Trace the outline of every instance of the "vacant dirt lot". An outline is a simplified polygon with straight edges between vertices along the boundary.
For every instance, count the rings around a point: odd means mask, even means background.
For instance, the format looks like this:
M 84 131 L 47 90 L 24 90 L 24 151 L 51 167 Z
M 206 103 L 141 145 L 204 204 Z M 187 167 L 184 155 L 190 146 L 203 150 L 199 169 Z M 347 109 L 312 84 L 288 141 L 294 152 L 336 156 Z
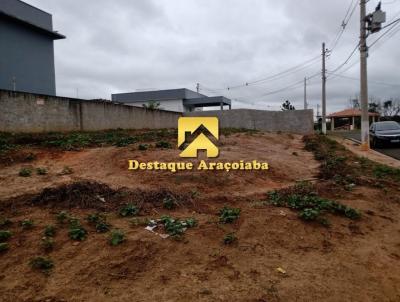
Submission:
M 3 224 L 0 229 L 12 231 L 8 250 L 0 253 L 0 301 L 284 301 L 400 301 L 400 186 L 387 182 L 364 180 L 363 172 L 356 180 L 342 179 L 336 174 L 330 179 L 321 174 L 323 161 L 317 161 L 313 153 L 305 150 L 302 137 L 293 134 L 251 133 L 233 134 L 220 139 L 220 161 L 256 160 L 269 162 L 270 171 L 199 171 L 172 172 L 128 171 L 128 159 L 136 159 L 142 161 L 180 161 L 175 139 L 168 139 L 173 148 L 155 148 L 156 142 L 146 142 L 151 146 L 146 150 L 138 150 L 140 141 L 124 147 L 107 146 L 71 151 L 31 146 L 13 152 L 34 153 L 32 160 L 23 162 L 16 160 L 0 167 L 0 218 L 12 220 L 12 225 Z M 360 211 L 362 218 L 352 219 L 332 213 L 326 214 L 330 226 L 324 225 L 317 220 L 305 221 L 299 218 L 297 210 L 272 205 L 267 199 L 267 192 L 288 187 L 305 180 L 312 180 L 319 195 Z M 164 215 L 185 219 L 191 217 L 197 220 L 197 226 L 187 229 L 183 236 L 164 238 L 149 231 L 139 222 L 146 218 L 157 219 Z M 123 230 L 127 239 L 116 247 L 108 243 L 109 233 L 99 233 L 85 219 L 87 215 L 103 211 L 113 229 Z M 62 210 L 79 219 L 88 233 L 85 241 L 73 241 L 68 237 L 68 225 L 58 223 L 56 217 Z M 53 261 L 54 267 L 46 273 L 33 269 L 29 264 L 32 258 L 43 255 Z M 45 227 L 50 224 L 57 226 L 53 249 L 44 251 L 41 243 Z M 220 223 L 218 211 L 225 206 L 241 209 L 240 216 L 231 223 Z M 118 215 L 118 207 L 130 202 L 136 204 L 140 210 L 138 218 L 125 218 Z M 233 234 L 238 239 L 231 244 L 223 244 L 227 234 Z M 172 210 L 164 208 L 166 197 L 176 201 Z M 31 177 L 20 177 L 19 172 L 24 168 L 33 170 Z M 347 159 L 351 165 L 367 164 L 349 155 Z M 21 226 L 20 221 L 33 220 L 33 227 Z M 35 168 L 46 168 L 47 174 L 37 175 Z M 50 186 L 54 191 L 42 191 Z

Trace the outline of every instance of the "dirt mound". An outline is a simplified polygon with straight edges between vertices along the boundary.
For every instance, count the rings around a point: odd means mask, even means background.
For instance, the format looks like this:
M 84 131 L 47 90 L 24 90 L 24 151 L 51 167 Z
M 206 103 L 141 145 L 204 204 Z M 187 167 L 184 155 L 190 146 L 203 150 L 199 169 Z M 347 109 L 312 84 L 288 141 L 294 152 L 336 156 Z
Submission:
M 191 193 L 176 193 L 164 188 L 156 190 L 143 190 L 139 189 L 133 190 L 126 188 L 115 190 L 103 183 L 85 180 L 43 189 L 40 193 L 20 196 L 2 202 L 2 209 L 9 207 L 15 208 L 26 205 L 61 209 L 94 209 L 100 211 L 111 211 L 115 210 L 123 204 L 134 203 L 145 213 L 151 209 L 157 207 L 162 207 L 164 200 L 168 199 L 177 206 L 187 206 L 193 204 L 193 197 Z

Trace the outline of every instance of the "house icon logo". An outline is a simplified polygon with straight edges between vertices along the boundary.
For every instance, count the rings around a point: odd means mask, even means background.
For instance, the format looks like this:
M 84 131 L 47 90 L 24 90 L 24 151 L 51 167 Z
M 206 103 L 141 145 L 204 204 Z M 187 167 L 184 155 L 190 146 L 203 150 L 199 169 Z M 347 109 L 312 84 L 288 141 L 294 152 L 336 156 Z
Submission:
M 219 140 L 219 122 L 217 117 L 180 117 L 178 120 L 178 146 L 180 149 L 184 148 L 182 152 L 180 153 L 180 157 L 187 158 L 196 158 L 198 155 L 198 150 L 205 150 L 208 158 L 214 158 L 218 156 L 219 152 L 218 148 L 206 135 L 207 132 L 212 135 L 215 139 Z M 188 134 L 194 138 L 191 142 L 186 145 L 186 135 Z

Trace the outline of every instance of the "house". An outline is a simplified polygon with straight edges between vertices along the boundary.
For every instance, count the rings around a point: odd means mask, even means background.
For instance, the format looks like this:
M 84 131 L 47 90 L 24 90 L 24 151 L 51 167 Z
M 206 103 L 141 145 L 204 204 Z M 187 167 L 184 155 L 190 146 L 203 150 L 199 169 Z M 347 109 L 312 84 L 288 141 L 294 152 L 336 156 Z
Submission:
M 331 130 L 340 129 L 345 129 L 350 130 L 359 129 L 361 124 L 361 116 L 362 110 L 355 108 L 350 108 L 352 109 L 347 109 L 337 112 L 331 114 L 326 117 L 331 120 Z M 369 112 L 369 117 L 370 123 L 378 120 L 380 115 L 377 113 Z
M 222 111 L 226 105 L 231 110 L 231 100 L 221 96 L 210 97 L 185 88 L 175 89 L 151 91 L 146 91 L 127 93 L 112 94 L 111 98 L 113 102 L 117 102 L 132 106 L 141 107 L 145 106 L 151 103 L 155 103 L 159 104 L 159 109 L 177 112 L 188 112 L 201 110 L 205 107 L 220 107 Z
M 64 36 L 53 30 L 52 21 L 52 15 L 28 4 L 22 1 L 16 0 L 0 0 L 0 89 L 50 95 L 56 95 L 54 55 L 54 40 L 64 39 Z

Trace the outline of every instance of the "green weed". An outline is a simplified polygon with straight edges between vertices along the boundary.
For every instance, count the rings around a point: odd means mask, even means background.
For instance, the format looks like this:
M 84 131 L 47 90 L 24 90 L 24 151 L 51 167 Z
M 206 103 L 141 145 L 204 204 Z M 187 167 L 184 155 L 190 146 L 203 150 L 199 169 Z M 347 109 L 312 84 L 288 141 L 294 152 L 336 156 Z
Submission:
M 172 148 L 172 144 L 166 141 L 160 141 L 156 143 L 156 148 L 166 149 L 170 149 Z
M 150 145 L 145 144 L 141 144 L 138 146 L 138 150 L 144 151 L 148 150 L 149 146 Z
M 40 167 L 36 169 L 36 173 L 39 175 L 44 175 L 48 174 L 48 172 L 46 168 L 40 168 Z
M 116 229 L 111 232 L 109 240 L 110 245 L 115 246 L 116 246 L 124 242 L 126 239 L 125 233 L 121 230 Z
M 30 177 L 32 174 L 32 170 L 29 168 L 21 168 L 18 175 L 21 177 Z
M 25 230 L 32 229 L 34 226 L 34 221 L 30 219 L 26 219 L 22 221 L 21 224 L 22 228 Z
M 56 218 L 58 222 L 58 223 L 62 224 L 66 222 L 69 218 L 69 216 L 68 212 L 64 211 L 61 211 L 61 212 L 57 214 Z
M 165 197 L 163 200 L 163 207 L 166 209 L 170 210 L 174 209 L 177 205 L 177 202 L 171 197 Z
M 237 241 L 237 238 L 235 234 L 233 233 L 228 233 L 230 234 L 226 234 L 223 239 L 223 243 L 226 245 L 228 245 L 232 244 Z
M 49 237 L 53 237 L 56 233 L 56 227 L 53 225 L 48 225 L 45 227 L 44 234 L 45 236 Z
M 45 257 L 36 257 L 32 259 L 31 258 L 30 265 L 33 269 L 42 271 L 44 273 L 48 273 L 53 269 L 54 265 L 53 261 L 49 258 Z
M 0 231 L 0 242 L 2 242 L 6 241 L 10 238 L 12 237 L 12 232 L 7 230 L 3 230 L 5 231 Z
M 138 215 L 140 210 L 139 209 L 137 206 L 131 203 L 130 203 L 121 207 L 119 211 L 119 215 L 123 217 L 130 217 Z
M 9 249 L 9 244 L 7 243 L 0 243 L 0 253 L 3 252 L 8 251 Z
M 230 208 L 225 206 L 225 207 L 220 210 L 219 213 L 219 220 L 220 222 L 225 224 L 227 223 L 231 223 L 238 219 L 240 215 L 241 210 L 238 208 Z

